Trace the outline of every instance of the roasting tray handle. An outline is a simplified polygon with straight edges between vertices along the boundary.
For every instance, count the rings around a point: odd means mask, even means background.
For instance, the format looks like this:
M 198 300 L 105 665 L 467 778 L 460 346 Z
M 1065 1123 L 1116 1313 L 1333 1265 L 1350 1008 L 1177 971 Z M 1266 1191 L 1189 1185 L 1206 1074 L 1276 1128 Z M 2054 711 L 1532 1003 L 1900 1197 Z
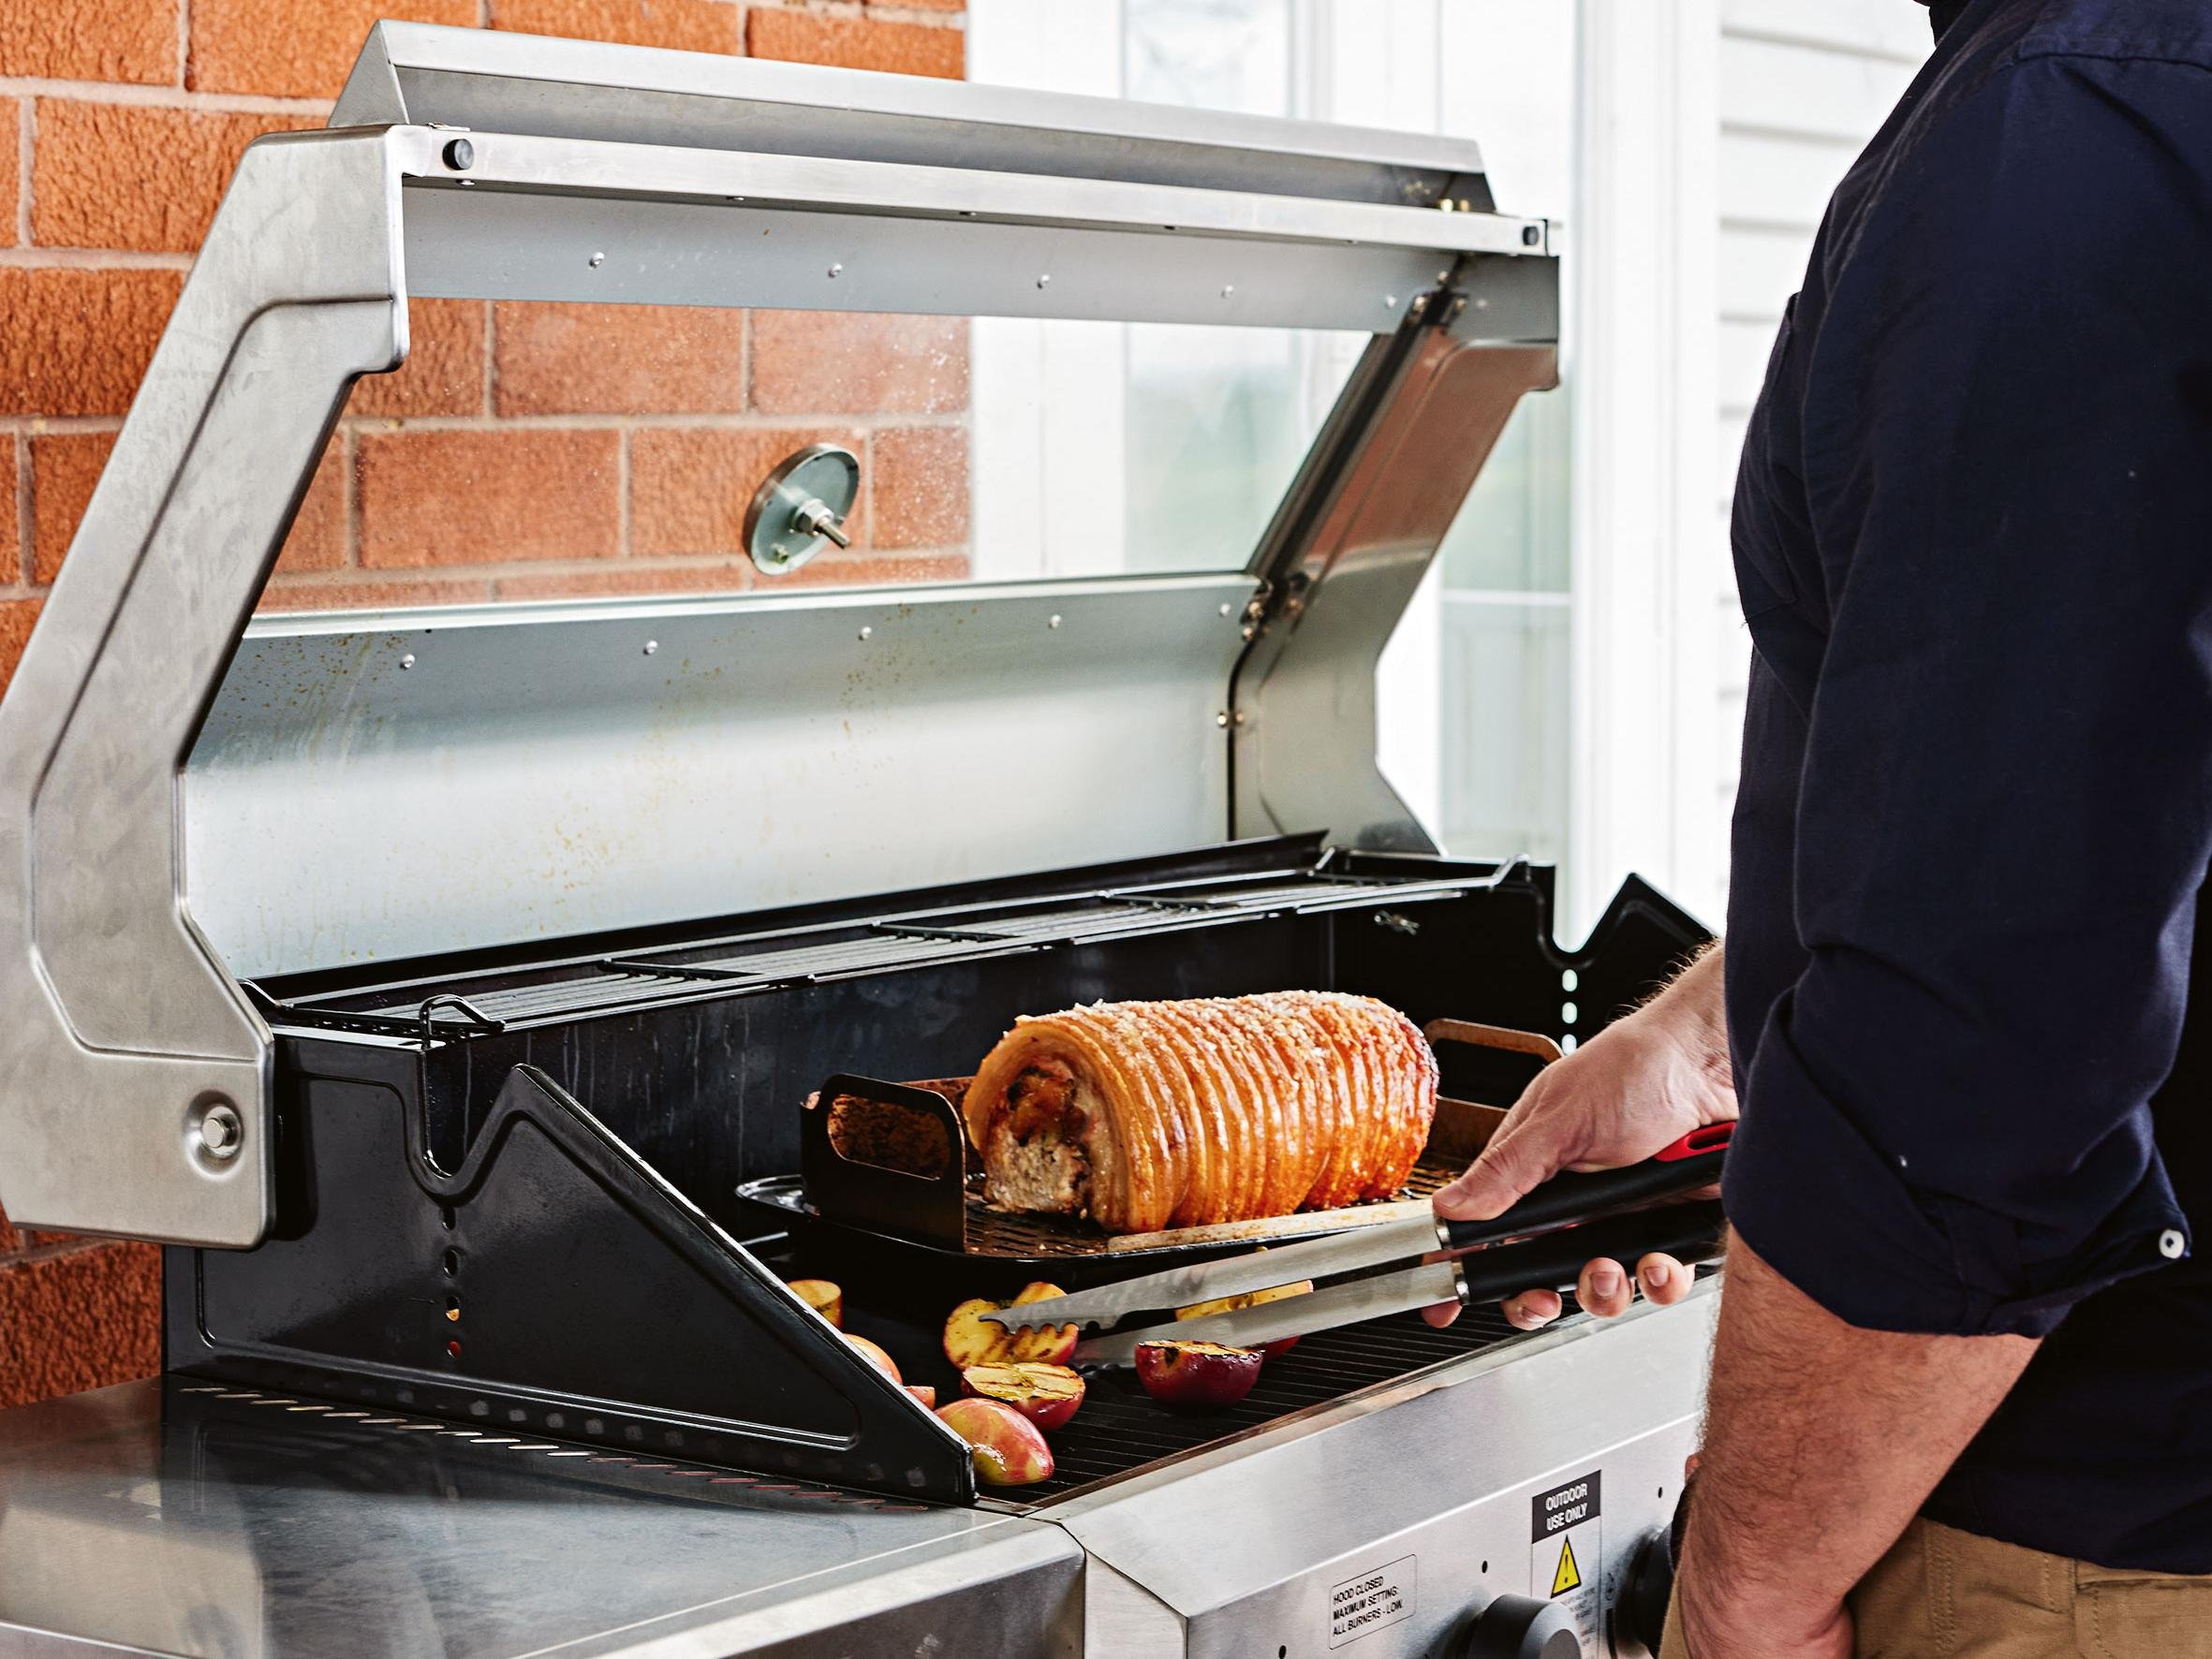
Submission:
M 956 1252 L 965 1250 L 966 1133 L 949 1091 L 960 1085 L 907 1084 L 847 1074 L 828 1077 L 801 1114 L 801 1172 L 805 1192 L 824 1220 L 886 1232 Z M 852 1153 L 869 1149 L 860 1142 L 884 1139 L 892 1134 L 921 1138 L 924 1155 L 905 1159 L 906 1168 Z M 841 1151 L 833 1134 L 837 1112 L 858 1106 L 890 1109 L 859 1125 L 861 1133 Z M 941 1131 L 942 1142 L 932 1146 L 931 1129 Z

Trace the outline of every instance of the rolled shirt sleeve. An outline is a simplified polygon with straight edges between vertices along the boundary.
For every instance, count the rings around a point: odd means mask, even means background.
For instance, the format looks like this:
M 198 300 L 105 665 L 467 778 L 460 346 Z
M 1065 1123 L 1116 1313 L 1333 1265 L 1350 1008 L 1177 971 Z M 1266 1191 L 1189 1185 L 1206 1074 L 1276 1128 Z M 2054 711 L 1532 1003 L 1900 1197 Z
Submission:
M 1792 339 L 1805 505 L 1819 554 L 1825 632 L 1792 619 L 1817 656 L 1809 697 L 1777 685 L 1771 720 L 1798 722 L 1792 918 L 1802 968 L 1737 1042 L 1744 1113 L 1724 1183 L 1732 1220 L 1749 1245 L 1802 1290 L 1853 1325 L 1916 1332 L 2045 1334 L 2082 1296 L 2187 1252 L 2189 1231 L 2154 1144 L 2150 1106 L 2181 1040 L 2198 898 L 2212 854 L 2212 329 L 2172 321 L 2212 314 L 2212 188 L 2175 123 L 2205 123 L 2205 75 L 2190 66 L 2026 61 L 1994 76 L 1907 155 L 1853 243 L 1835 256 L 1815 335 Z

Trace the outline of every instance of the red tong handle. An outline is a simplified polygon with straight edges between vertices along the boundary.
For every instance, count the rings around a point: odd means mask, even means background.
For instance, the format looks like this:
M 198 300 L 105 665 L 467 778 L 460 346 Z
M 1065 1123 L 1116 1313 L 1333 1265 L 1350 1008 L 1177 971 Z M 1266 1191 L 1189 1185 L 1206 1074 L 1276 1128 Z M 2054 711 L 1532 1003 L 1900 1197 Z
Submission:
M 1733 1121 L 1704 1125 L 1691 1131 L 1654 1155 L 1656 1161 L 1666 1163 L 1675 1162 L 1705 1152 L 1725 1151 L 1730 1144 L 1734 1125 Z

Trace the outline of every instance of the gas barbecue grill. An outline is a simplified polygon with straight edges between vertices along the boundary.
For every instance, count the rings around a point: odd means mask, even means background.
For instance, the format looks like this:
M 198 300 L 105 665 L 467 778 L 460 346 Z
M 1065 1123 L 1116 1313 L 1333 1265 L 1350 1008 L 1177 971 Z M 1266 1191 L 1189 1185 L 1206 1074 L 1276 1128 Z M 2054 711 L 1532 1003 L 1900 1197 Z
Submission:
M 843 1211 L 802 1150 L 803 1103 L 835 1079 L 945 1079 L 971 1067 L 1015 1016 L 1087 1000 L 1323 988 L 1377 994 L 1411 1014 L 1586 1038 L 1704 937 L 1665 897 L 1631 878 L 1579 951 L 1553 942 L 1549 869 L 1439 857 L 1376 768 L 1374 665 L 1517 399 L 1555 381 L 1558 281 L 1545 224 L 1498 213 L 1469 143 L 390 22 L 374 32 L 326 132 L 265 138 L 243 159 L 0 712 L 0 1005 L 7 1008 L 0 1200 L 20 1224 L 164 1241 L 166 1373 L 159 1381 L 0 1415 L 0 1626 L 48 1652 L 1208 1654 L 1642 1653 L 1664 1592 L 1662 1530 L 1690 1439 L 1712 1301 L 1523 1336 L 1483 1309 L 1441 1332 L 1408 1316 L 1309 1336 L 1220 1417 L 1170 1417 L 1121 1374 L 1098 1379 L 1043 1487 L 980 1494 L 965 1446 L 784 1288 L 823 1271 L 913 1379 L 951 1386 L 936 1334 L 950 1304 L 1033 1276 L 1022 1252 Z M 353 380 L 400 363 L 410 294 L 1358 330 L 1367 340 L 1245 570 L 250 620 L 253 605 Z M 788 565 L 851 502 L 849 468 L 807 451 L 761 484 L 762 571 Z M 1510 1056 L 1446 1050 L 1446 1093 L 1503 1105 L 1526 1078 Z M 1054 1264 L 1070 1286 L 1115 1270 L 1103 1242 Z M 981 813 L 1015 763 L 1026 801 Z

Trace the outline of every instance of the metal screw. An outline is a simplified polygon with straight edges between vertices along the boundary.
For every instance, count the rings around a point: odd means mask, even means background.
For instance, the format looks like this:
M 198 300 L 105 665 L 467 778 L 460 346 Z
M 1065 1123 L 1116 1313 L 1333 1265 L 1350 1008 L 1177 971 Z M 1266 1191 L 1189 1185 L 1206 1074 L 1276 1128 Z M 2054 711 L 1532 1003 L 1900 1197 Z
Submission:
M 2162 1231 L 2158 1239 L 2158 1247 L 2161 1255 L 2169 1259 L 2180 1259 L 2188 1251 L 2188 1241 L 2184 1234 L 2177 1230 L 2169 1228 Z
M 826 274 L 832 279 L 838 277 L 843 270 L 842 262 L 831 264 Z
M 1224 285 L 1220 291 L 1220 297 L 1226 300 L 1233 296 L 1234 290 L 1233 285 Z
M 416 658 L 412 653 L 402 654 L 398 667 L 403 670 L 409 670 L 415 666 Z
M 1058 629 L 1062 624 L 1062 617 L 1058 614 L 1054 614 L 1048 617 L 1048 628 Z
M 1256 626 L 1251 624 L 1246 624 L 1240 630 L 1242 638 L 1248 641 L 1256 637 L 1258 630 Z
M 1541 242 L 1541 228 L 1533 224 L 1524 226 L 1521 232 L 1521 238 L 1525 246 L 1535 247 Z
M 858 639 L 864 642 L 870 639 L 872 636 L 872 626 L 863 626 L 859 630 Z
M 1463 295 L 1454 300 L 1449 311 L 1449 316 L 1455 319 L 1466 311 L 1467 303 L 1467 297 Z
M 1233 613 L 1234 608 L 1231 602 L 1223 602 L 1218 608 L 1218 614 L 1224 618 L 1230 617 Z
M 643 644 L 643 653 L 649 656 L 656 653 L 658 648 L 657 641 L 650 639 Z
M 227 1161 L 235 1155 L 243 1143 L 243 1123 L 235 1109 L 229 1104 L 218 1102 L 209 1107 L 202 1115 L 198 1126 L 199 1144 L 205 1154 L 214 1159 Z
M 1216 718 L 1217 727 L 1226 728 L 1230 723 L 1230 716 L 1227 711 L 1217 712 Z
M 1408 314 L 1413 319 L 1418 319 L 1424 316 L 1428 303 L 1428 296 L 1416 296 L 1408 308 Z
M 587 263 L 593 269 L 599 268 L 604 264 L 605 255 L 603 251 L 596 251 L 589 256 Z
M 1036 286 L 1040 290 L 1048 286 L 1051 280 L 1049 273 L 1039 275 Z
M 1394 294 L 1387 294 L 1383 302 L 1387 308 L 1395 308 L 1398 303 L 1398 297 Z
M 466 138 L 458 138 L 449 141 L 444 149 L 443 155 L 447 166 L 453 170 L 465 170 L 472 167 L 474 159 L 473 144 Z

